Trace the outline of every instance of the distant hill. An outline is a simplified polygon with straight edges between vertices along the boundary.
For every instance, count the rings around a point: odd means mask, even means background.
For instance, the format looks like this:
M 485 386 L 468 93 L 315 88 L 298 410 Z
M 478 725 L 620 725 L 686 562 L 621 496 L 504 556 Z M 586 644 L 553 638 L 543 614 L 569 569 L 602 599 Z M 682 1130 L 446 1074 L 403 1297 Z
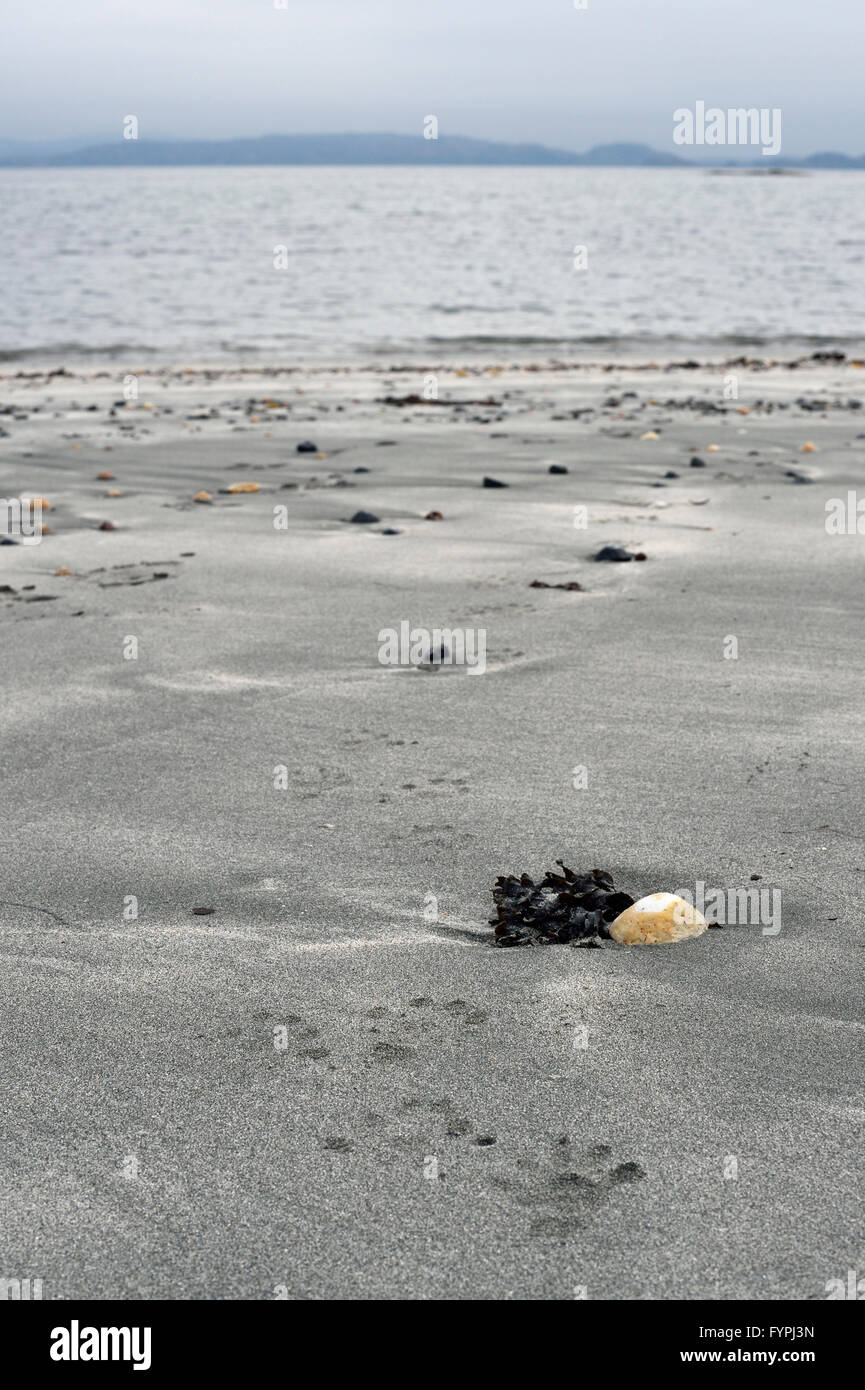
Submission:
M 102 132 L 97 135 L 74 138 L 69 137 L 55 140 L 29 141 L 0 137 L 0 162 L 7 163 L 12 161 L 23 164 L 42 163 L 47 159 L 60 154 L 73 153 L 106 141 L 106 134 Z
M 820 152 L 812 155 L 803 160 L 798 162 L 798 167 L 820 169 L 865 169 L 865 156 L 853 157 L 836 152 Z
M 657 151 L 643 144 L 629 143 L 614 143 L 593 147 L 584 155 L 577 157 L 577 162 L 583 165 L 598 166 L 643 167 L 662 167 L 685 166 L 692 162 L 677 156 Z
M 711 158 L 685 158 L 636 143 L 616 143 L 596 146 L 583 154 L 532 144 L 510 144 L 454 135 L 433 140 L 414 135 L 376 134 L 269 135 L 223 140 L 118 140 L 75 148 L 72 141 L 27 146 L 20 142 L 0 139 L 0 167 L 114 167 L 386 165 L 618 167 L 740 168 L 750 164 L 760 168 L 865 169 L 865 156 L 854 157 L 832 152 L 818 153 L 803 159 L 763 159 L 757 151 L 738 147 L 734 159 L 713 150 Z
M 597 165 L 682 166 L 688 162 L 675 155 L 659 153 L 644 145 L 613 145 L 595 148 L 584 155 L 535 144 L 509 144 L 456 136 L 443 136 L 436 140 L 395 134 L 275 135 L 212 141 L 168 140 L 164 141 L 126 140 L 71 150 L 7 154 L 0 162 L 4 167 L 93 167 L 246 165 L 453 165 L 566 166 Z

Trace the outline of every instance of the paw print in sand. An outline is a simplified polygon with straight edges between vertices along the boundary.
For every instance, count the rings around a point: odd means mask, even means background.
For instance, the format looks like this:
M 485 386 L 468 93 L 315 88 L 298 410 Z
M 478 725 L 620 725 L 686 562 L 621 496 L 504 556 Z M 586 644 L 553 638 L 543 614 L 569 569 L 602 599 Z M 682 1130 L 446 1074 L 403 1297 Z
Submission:
M 518 1163 L 525 1177 L 520 1181 L 510 1178 L 494 1177 L 492 1182 L 530 1212 L 529 1233 L 534 1236 L 569 1237 L 580 1232 L 617 1189 L 643 1180 L 647 1175 L 641 1165 L 633 1160 L 616 1162 L 612 1146 L 601 1143 L 593 1145 L 577 1155 L 573 1155 L 570 1137 L 562 1134 L 554 1143 L 551 1159 L 544 1162 L 526 1158 Z

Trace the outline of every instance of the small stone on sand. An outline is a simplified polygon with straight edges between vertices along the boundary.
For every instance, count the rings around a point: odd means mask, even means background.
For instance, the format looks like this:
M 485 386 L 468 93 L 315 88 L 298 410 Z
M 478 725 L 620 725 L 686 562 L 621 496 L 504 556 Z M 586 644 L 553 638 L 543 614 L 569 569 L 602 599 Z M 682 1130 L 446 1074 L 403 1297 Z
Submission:
M 621 547 L 609 545 L 605 545 L 595 554 L 594 559 L 597 562 L 631 562 L 635 557 L 630 552 Z
M 627 945 L 664 944 L 698 936 L 707 930 L 708 923 L 699 911 L 684 899 L 671 893 L 660 892 L 648 895 L 625 909 L 610 925 L 609 934 L 612 939 Z
M 550 583 L 536 579 L 530 582 L 530 587 L 544 589 L 559 589 L 567 591 L 583 591 L 583 587 L 578 581 L 570 581 L 558 583 Z

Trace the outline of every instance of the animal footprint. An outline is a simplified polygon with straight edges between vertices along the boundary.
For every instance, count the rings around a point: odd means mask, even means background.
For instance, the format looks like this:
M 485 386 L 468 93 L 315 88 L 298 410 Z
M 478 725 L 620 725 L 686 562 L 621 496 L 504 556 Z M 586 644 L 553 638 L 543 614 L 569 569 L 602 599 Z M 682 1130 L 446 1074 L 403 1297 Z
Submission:
M 518 1183 L 508 1178 L 493 1178 L 495 1184 L 510 1193 L 518 1204 L 534 1210 L 529 1229 L 533 1236 L 570 1237 L 582 1230 L 618 1187 L 642 1180 L 647 1176 L 640 1164 L 631 1160 L 615 1163 L 611 1146 L 604 1144 L 593 1145 L 574 1158 L 569 1136 L 563 1135 L 555 1142 L 551 1161 L 545 1163 L 524 1159 L 519 1167 L 531 1174 L 531 1181 Z
M 274 1024 L 273 1031 L 274 1046 L 278 1052 L 286 1052 L 293 1045 L 295 1058 L 316 1062 L 332 1055 L 329 1048 L 315 1041 L 320 1035 L 320 1029 L 299 1015 L 289 1013 L 282 1022 Z

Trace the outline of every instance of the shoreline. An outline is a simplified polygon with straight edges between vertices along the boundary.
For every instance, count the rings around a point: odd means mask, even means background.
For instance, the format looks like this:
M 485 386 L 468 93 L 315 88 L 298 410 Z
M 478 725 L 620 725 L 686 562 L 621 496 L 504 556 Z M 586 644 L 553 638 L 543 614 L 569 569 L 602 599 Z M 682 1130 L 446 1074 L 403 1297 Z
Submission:
M 17 362 L 16 355 L 0 353 L 0 381 L 73 378 L 85 380 L 132 374 L 158 380 L 167 377 L 211 376 L 232 377 L 290 375 L 311 376 L 333 374 L 403 374 L 446 371 L 476 375 L 488 372 L 601 372 L 700 371 L 711 373 L 737 366 L 755 372 L 779 369 L 810 370 L 833 366 L 858 370 L 865 366 L 865 337 L 861 338 L 862 355 L 843 350 L 830 339 L 823 348 L 804 344 L 791 356 L 784 356 L 782 351 L 753 353 L 728 347 L 726 353 L 699 358 L 662 353 L 650 356 L 561 358 L 557 355 L 513 361 L 507 353 L 482 357 L 475 352 L 461 358 L 453 349 L 445 360 L 436 357 L 399 360 L 398 351 L 392 361 L 361 358 L 338 361 L 253 361 L 236 358 L 199 359 L 191 366 L 188 359 L 180 357 L 147 363 L 134 354 L 123 358 L 105 357 L 101 360 L 66 358 L 58 364 L 53 357 Z

